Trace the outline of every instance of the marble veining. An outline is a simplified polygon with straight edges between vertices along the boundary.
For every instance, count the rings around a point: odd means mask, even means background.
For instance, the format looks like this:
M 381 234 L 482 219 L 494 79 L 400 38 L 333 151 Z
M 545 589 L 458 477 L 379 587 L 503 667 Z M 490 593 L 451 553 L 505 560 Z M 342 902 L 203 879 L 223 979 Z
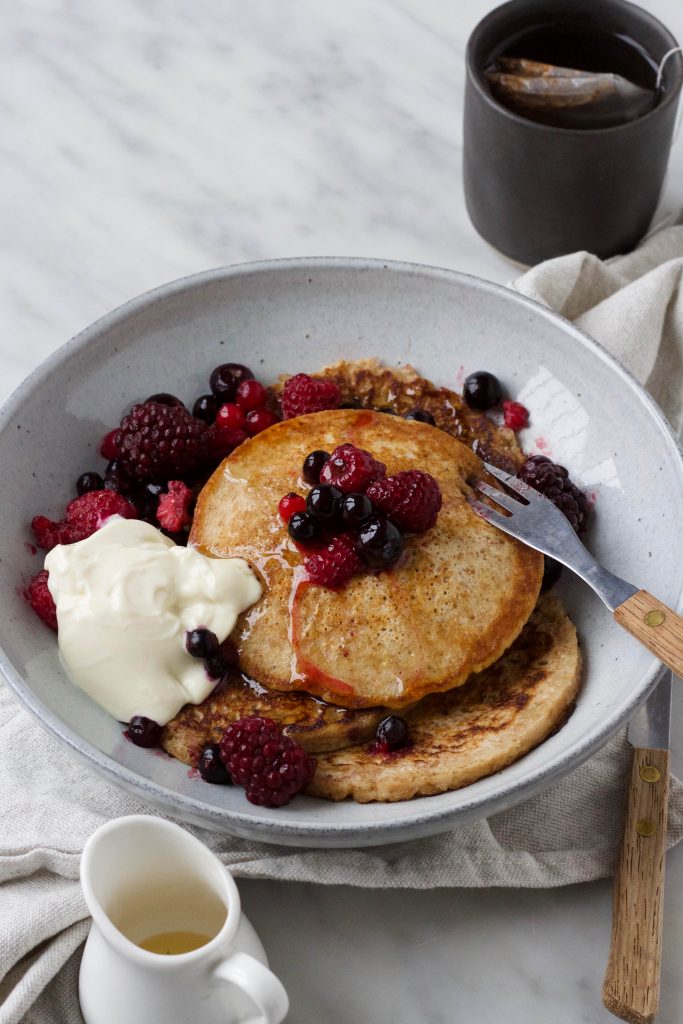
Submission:
M 473 24 L 494 5 L 488 0 L 347 0 L 342 4 L 324 0 L 164 0 L 27 0 L 3 4 L 3 32 L 0 38 L 0 309 L 0 394 L 3 398 L 48 353 L 104 312 L 156 284 L 212 266 L 268 257 L 331 254 L 405 259 L 452 267 L 501 282 L 518 272 L 478 238 L 466 218 L 460 166 L 465 43 Z M 598 1024 L 614 1019 L 600 1008 L 600 987 L 609 937 L 610 887 L 607 882 L 550 891 L 371 891 L 243 881 L 243 901 L 293 999 L 291 1019 L 299 1024 L 343 1024 L 371 1020 L 380 1024 L 494 1024 Z M 661 1024 L 678 1024 L 683 1017 L 683 987 L 679 954 L 683 933 L 683 849 L 677 848 L 668 858 Z M 678 136 L 659 217 L 683 205 L 683 138 Z M 678 0 L 641 0 L 682 39 L 683 9 Z M 683 692 L 677 692 L 674 736 L 683 737 Z M 674 763 L 683 771 L 683 748 L 679 739 Z

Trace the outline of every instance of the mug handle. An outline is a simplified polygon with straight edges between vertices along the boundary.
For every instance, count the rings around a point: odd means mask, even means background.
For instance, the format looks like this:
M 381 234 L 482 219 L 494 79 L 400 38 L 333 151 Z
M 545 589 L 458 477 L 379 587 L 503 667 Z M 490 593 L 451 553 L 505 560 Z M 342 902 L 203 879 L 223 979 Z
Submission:
M 217 965 L 214 971 L 214 976 L 221 980 L 230 982 L 244 992 L 256 1006 L 258 1013 L 245 1019 L 241 1024 L 281 1024 L 289 1009 L 289 1000 L 286 990 L 276 975 L 251 955 L 238 951 Z

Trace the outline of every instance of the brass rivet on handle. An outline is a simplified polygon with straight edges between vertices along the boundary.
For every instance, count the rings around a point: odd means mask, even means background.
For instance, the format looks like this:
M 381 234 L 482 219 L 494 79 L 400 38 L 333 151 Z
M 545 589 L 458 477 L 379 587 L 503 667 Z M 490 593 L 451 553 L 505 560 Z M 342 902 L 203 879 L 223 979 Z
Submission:
M 653 821 L 646 819 L 641 819 L 636 822 L 635 829 L 638 834 L 644 837 L 650 837 L 656 834 L 657 829 L 656 825 Z
M 660 771 L 653 765 L 645 764 L 640 767 L 639 772 L 640 778 L 647 783 L 655 783 L 659 781 L 661 777 Z
M 665 620 L 665 615 L 660 609 L 655 609 L 650 611 L 644 616 L 644 620 L 647 625 L 651 627 L 656 627 L 661 625 Z

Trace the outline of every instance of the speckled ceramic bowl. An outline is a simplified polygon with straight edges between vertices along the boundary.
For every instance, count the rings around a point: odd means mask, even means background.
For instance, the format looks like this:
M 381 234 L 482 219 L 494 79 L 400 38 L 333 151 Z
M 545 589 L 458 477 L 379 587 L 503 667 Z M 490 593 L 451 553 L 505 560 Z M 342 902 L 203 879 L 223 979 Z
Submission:
M 212 787 L 188 776 L 188 767 L 133 746 L 122 738 L 121 727 L 71 684 L 60 667 L 54 635 L 39 622 L 20 596 L 19 588 L 40 566 L 27 550 L 29 520 L 36 512 L 59 515 L 80 472 L 98 466 L 97 442 L 131 404 L 156 391 L 169 390 L 189 401 L 205 390 L 208 373 L 219 361 L 246 361 L 266 381 L 282 372 L 311 371 L 335 359 L 377 356 L 389 363 L 410 362 L 435 382 L 456 386 L 465 371 L 486 368 L 499 375 L 510 393 L 530 407 L 532 426 L 521 438 L 527 451 L 541 450 L 569 466 L 575 479 L 597 498 L 589 544 L 599 559 L 616 573 L 643 586 L 674 607 L 680 607 L 683 558 L 679 527 L 683 517 L 683 461 L 665 420 L 645 392 L 591 340 L 561 318 L 513 292 L 478 279 L 443 270 L 363 260 L 313 259 L 264 263 L 216 270 L 166 285 L 110 313 L 59 350 L 27 379 L 1 411 L 0 434 L 2 551 L 0 561 L 2 673 L 21 701 L 80 758 L 142 799 L 178 817 L 265 841 L 308 846 L 355 846 L 419 837 L 506 808 L 547 786 L 578 765 L 610 737 L 646 696 L 657 677 L 657 660 L 612 622 L 610 614 L 583 584 L 568 578 L 560 586 L 580 635 L 585 659 L 584 681 L 575 713 L 558 733 L 504 771 L 456 792 L 394 804 L 331 803 L 301 797 L 282 810 L 267 810 L 249 805 L 239 788 Z

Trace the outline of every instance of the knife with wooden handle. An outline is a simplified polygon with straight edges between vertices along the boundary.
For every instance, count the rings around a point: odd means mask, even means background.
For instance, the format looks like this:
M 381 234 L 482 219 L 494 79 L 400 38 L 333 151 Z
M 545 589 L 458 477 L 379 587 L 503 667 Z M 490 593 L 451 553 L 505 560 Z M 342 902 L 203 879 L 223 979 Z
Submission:
M 652 1024 L 657 1013 L 659 1001 L 664 876 L 666 845 L 672 674 L 667 670 L 653 692 L 631 721 L 627 734 L 633 752 L 622 843 L 614 879 L 613 913 L 610 952 L 603 984 L 603 1003 L 608 1010 L 620 1019 L 637 1024 Z

